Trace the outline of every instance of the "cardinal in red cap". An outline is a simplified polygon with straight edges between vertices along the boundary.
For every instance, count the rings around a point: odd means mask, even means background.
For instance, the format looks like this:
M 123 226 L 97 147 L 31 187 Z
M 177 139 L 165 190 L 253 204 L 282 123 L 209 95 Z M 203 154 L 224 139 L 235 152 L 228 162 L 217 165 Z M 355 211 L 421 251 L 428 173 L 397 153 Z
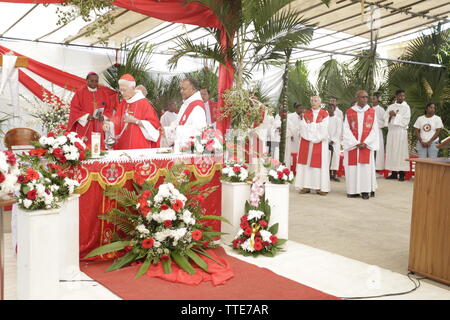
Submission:
M 116 142 L 113 149 L 119 150 L 153 148 L 158 148 L 160 144 L 160 131 L 161 125 L 157 114 L 151 103 L 146 99 L 141 90 L 136 90 L 136 82 L 133 76 L 129 74 L 124 74 L 119 81 L 119 90 L 123 98 L 120 103 L 111 121 L 113 122 L 116 136 Z
M 94 72 L 90 72 L 86 78 L 86 85 L 77 91 L 73 97 L 71 102 L 68 126 L 68 130 L 76 132 L 84 140 L 88 146 L 90 146 L 92 133 L 95 132 L 99 132 L 102 136 L 101 140 L 102 144 L 100 148 L 104 149 L 104 134 L 102 128 L 103 116 L 112 116 L 113 111 L 113 107 L 115 104 L 116 95 L 111 95 L 112 91 L 98 85 L 99 81 L 98 75 Z

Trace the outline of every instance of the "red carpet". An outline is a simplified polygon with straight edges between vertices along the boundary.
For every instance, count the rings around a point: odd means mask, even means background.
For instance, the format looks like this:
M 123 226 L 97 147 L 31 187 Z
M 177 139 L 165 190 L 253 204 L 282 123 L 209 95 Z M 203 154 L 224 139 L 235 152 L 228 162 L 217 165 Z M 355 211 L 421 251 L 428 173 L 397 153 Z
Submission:
M 196 286 L 174 283 L 144 275 L 138 279 L 134 278 L 140 266 L 132 266 L 108 273 L 104 272 L 112 261 L 92 262 L 81 262 L 80 267 L 82 271 L 120 297 L 126 300 L 334 300 L 338 298 L 303 285 L 274 273 L 270 270 L 258 267 L 227 255 L 222 247 L 215 250 L 217 255 L 226 259 L 232 267 L 235 275 L 223 285 L 214 286 L 209 282 L 204 282 Z

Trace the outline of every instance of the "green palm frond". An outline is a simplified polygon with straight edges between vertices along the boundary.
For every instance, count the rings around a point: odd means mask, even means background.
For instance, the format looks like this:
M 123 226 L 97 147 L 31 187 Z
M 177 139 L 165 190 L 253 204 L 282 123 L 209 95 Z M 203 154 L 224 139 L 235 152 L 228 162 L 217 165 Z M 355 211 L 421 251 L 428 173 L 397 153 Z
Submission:
M 99 218 L 115 225 L 121 230 L 127 234 L 135 230 L 135 224 L 129 218 L 133 216 L 132 215 L 129 211 L 122 211 L 116 208 L 115 208 L 103 215 L 100 215 Z
M 138 195 L 133 191 L 127 190 L 127 189 L 116 186 L 109 186 L 105 191 L 105 196 L 109 197 L 111 200 L 115 200 L 117 201 L 119 205 L 126 207 L 128 206 L 132 206 L 136 203 L 138 199 Z
M 301 60 L 297 60 L 294 66 L 290 68 L 289 74 L 288 95 L 288 101 L 289 111 L 293 112 L 293 105 L 295 102 L 300 103 L 305 106 L 309 105 L 311 96 L 315 95 L 315 90 L 313 86 L 308 79 L 308 72 L 306 67 Z

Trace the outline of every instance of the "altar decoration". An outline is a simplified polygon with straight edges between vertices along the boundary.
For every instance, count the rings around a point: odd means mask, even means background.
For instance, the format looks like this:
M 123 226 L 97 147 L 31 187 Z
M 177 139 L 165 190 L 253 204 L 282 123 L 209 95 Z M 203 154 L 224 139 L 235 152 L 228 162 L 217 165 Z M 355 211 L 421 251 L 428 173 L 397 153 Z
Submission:
M 208 273 L 208 264 L 200 256 L 214 260 L 206 249 L 218 247 L 213 242 L 213 238 L 223 234 L 212 230 L 211 226 L 206 226 L 202 221 L 209 220 L 217 220 L 226 221 L 223 217 L 212 215 L 205 215 L 200 205 L 208 195 L 214 191 L 217 187 L 202 188 L 209 180 L 198 180 L 190 181 L 190 171 L 185 168 L 184 164 L 176 164 L 171 167 L 162 184 L 157 187 L 152 183 L 146 181 L 140 186 L 134 183 L 134 191 L 116 187 L 107 188 L 106 194 L 109 198 L 117 201 L 119 207 L 111 210 L 100 218 L 117 225 L 120 230 L 113 236 L 115 240 L 90 252 L 85 258 L 89 258 L 115 251 L 122 250 L 124 254 L 112 264 L 106 271 L 111 271 L 119 269 L 136 261 L 144 262 L 135 277 L 140 277 L 148 271 L 151 266 L 161 263 L 165 274 L 172 274 L 172 262 L 190 275 L 197 274 L 193 264 Z
M 184 153 L 201 154 L 212 154 L 219 153 L 223 151 L 222 143 L 215 137 L 211 137 L 205 138 L 199 135 L 200 136 L 193 136 L 189 137 L 186 141 L 180 148 L 180 152 Z
M 288 168 L 280 164 L 278 167 L 270 169 L 268 173 L 268 178 L 270 182 L 270 183 L 277 184 L 281 184 L 292 183 L 294 179 L 294 175 L 292 171 Z
M 250 174 L 248 170 L 248 166 L 244 164 L 232 163 L 230 164 L 226 164 L 226 165 L 222 170 L 222 181 L 229 182 L 244 182 L 253 178 L 253 174 Z
M 17 183 L 19 172 L 18 165 L 16 157 L 14 153 L 10 151 L 4 151 L 0 153 L 0 199 L 4 199 L 6 197 L 10 197 L 7 195 L 13 193 L 19 190 L 19 184 Z
M 47 91 L 43 91 L 43 100 L 39 100 L 35 96 L 33 101 L 26 97 L 20 96 L 32 106 L 27 111 L 35 120 L 30 121 L 28 125 L 40 124 L 45 131 L 49 133 L 57 131 L 59 127 L 67 125 L 70 111 L 70 97 L 63 97 L 59 98 L 54 95 L 50 95 Z
M 245 214 L 241 217 L 240 224 L 240 228 L 232 243 L 233 249 L 245 256 L 256 256 L 261 255 L 270 257 L 274 257 L 277 252 L 282 251 L 281 247 L 287 240 L 283 239 L 279 239 L 276 235 L 278 231 L 278 223 L 274 224 L 269 227 L 271 214 L 271 209 L 268 200 L 264 198 L 264 189 L 263 184 L 258 179 L 252 183 L 250 200 L 245 203 Z

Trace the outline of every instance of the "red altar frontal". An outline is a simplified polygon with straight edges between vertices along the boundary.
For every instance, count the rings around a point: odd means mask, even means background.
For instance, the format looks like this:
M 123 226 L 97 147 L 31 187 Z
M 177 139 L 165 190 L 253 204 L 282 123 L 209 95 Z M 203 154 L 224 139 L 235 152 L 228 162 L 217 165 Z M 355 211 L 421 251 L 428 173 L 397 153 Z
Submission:
M 80 259 L 94 249 L 111 241 L 116 226 L 98 218 L 116 206 L 116 203 L 104 195 L 105 189 L 109 186 L 117 186 L 129 189 L 133 188 L 132 183 L 133 179 L 142 179 L 158 185 L 164 181 L 164 177 L 168 172 L 169 168 L 176 162 L 184 162 L 193 175 L 194 179 L 208 179 L 212 180 L 204 187 L 213 186 L 218 186 L 217 190 L 210 194 L 204 202 L 204 208 L 208 215 L 221 215 L 221 188 L 220 179 L 223 160 L 223 156 L 180 154 L 167 154 L 149 153 L 138 155 L 136 150 L 119 153 L 115 151 L 102 159 L 85 161 L 73 172 L 80 185 L 77 192 L 81 195 L 80 200 Z M 220 231 L 220 221 L 212 220 L 205 222 L 212 226 L 216 231 Z M 115 254 L 103 256 L 106 259 L 115 258 Z

